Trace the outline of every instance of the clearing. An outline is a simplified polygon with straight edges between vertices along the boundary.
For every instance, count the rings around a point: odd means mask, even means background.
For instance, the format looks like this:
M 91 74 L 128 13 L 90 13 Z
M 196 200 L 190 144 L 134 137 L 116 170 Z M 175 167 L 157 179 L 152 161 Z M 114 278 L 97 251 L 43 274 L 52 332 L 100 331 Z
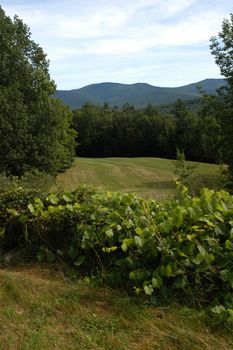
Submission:
M 64 190 L 73 190 L 80 185 L 84 184 L 100 186 L 108 190 L 128 192 L 134 192 L 144 197 L 156 198 L 158 200 L 162 200 L 168 198 L 174 193 L 175 187 L 174 181 L 176 177 L 174 173 L 174 160 L 157 158 L 76 158 L 71 168 L 62 174 L 58 175 L 57 179 L 57 183 L 60 188 Z M 218 165 L 203 163 L 187 162 L 195 167 L 194 171 L 190 178 L 190 182 L 195 190 L 204 186 L 218 189 L 220 181 L 220 172 Z

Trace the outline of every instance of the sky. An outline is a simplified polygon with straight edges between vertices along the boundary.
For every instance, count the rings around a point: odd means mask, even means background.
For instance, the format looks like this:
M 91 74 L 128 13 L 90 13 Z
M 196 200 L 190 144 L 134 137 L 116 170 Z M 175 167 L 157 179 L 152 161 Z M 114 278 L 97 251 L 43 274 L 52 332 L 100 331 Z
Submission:
M 233 12 L 233 0 L 96 0 L 53 0 L 49 1 L 41 0 L 2 0 L 1 5 L 6 14 L 12 17 L 16 14 L 29 26 L 32 34 L 31 38 L 42 47 L 50 62 L 50 77 L 55 80 L 58 89 L 68 90 L 82 87 L 90 84 L 104 82 L 114 82 L 130 84 L 139 82 L 143 82 L 156 86 L 181 86 L 208 78 L 220 78 L 220 72 L 209 49 L 209 38 L 219 33 L 224 18 L 229 18 L 229 14 Z

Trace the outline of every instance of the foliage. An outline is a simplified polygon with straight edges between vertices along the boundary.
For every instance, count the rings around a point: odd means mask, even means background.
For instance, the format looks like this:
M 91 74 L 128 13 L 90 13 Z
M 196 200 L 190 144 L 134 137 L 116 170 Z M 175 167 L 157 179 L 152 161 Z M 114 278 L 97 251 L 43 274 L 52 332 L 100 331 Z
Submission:
M 38 196 L 33 198 L 32 193 L 25 194 L 21 192 L 2 195 L 0 199 L 1 225 L 1 247 L 3 252 L 13 246 L 27 245 L 32 250 L 39 260 L 47 259 L 51 261 L 58 258 L 68 262 L 82 274 L 92 276 L 115 286 L 127 288 L 150 296 L 153 303 L 158 304 L 177 299 L 193 305 L 205 305 L 211 307 L 213 311 L 220 310 L 226 324 L 230 323 L 233 304 L 232 294 L 233 248 L 233 197 L 226 192 L 216 192 L 204 188 L 198 198 L 189 196 L 187 188 L 180 186 L 180 199 L 170 200 L 163 204 L 150 200 L 144 200 L 132 194 L 122 194 L 102 191 L 97 189 L 80 189 L 72 193 L 51 194 L 46 198 Z M 215 309 L 218 304 L 221 309 Z
M 1 150 L 0 161 L 0 171 L 19 176 L 29 169 L 34 168 L 44 171 L 55 173 L 64 169 L 71 163 L 74 151 L 74 138 L 75 134 L 71 127 L 72 115 L 68 108 L 64 106 L 58 101 L 52 98 L 55 91 L 55 84 L 49 75 L 48 68 L 49 64 L 41 47 L 31 39 L 31 34 L 28 27 L 16 15 L 12 21 L 0 6 L 0 121 L 0 146 Z

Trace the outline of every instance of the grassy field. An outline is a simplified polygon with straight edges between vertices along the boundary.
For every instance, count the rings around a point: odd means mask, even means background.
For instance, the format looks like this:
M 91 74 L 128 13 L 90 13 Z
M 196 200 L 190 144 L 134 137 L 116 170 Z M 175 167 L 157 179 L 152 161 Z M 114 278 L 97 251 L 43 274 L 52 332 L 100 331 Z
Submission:
M 156 349 L 173 350 L 177 349 L 184 350 L 199 350 L 203 349 L 220 350 L 229 350 L 233 348 L 233 334 L 223 329 L 212 329 L 206 325 L 206 319 L 201 312 L 184 308 L 157 308 L 151 307 L 141 300 L 107 288 L 94 288 L 81 281 L 76 282 L 68 280 L 57 270 L 52 267 L 27 266 L 9 270 L 0 270 L 0 350 L 39 350 L 74 349 L 83 350 L 87 349 L 130 350 L 149 350 Z
M 154 158 L 76 158 L 71 168 L 63 174 L 57 176 L 57 184 L 63 189 L 72 190 L 81 184 L 91 184 L 103 187 L 107 189 L 128 192 L 134 192 L 144 197 L 152 197 L 160 200 L 171 196 L 174 192 L 175 187 L 174 182 L 175 177 L 174 172 L 174 161 L 166 159 Z M 193 174 L 189 180 L 195 190 L 200 187 L 205 186 L 217 188 L 220 180 L 220 173 L 217 165 L 189 162 L 196 167 Z

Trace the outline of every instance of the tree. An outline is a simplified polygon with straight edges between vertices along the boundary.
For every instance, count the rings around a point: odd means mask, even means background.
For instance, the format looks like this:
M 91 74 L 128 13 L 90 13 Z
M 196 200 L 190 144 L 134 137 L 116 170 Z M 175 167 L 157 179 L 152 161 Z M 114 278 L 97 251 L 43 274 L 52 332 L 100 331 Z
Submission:
M 26 170 L 34 167 L 48 172 L 55 173 L 60 171 L 69 165 L 73 157 L 75 144 L 74 140 L 75 134 L 71 127 L 72 117 L 72 113 L 60 103 L 56 101 L 52 97 L 56 89 L 56 85 L 49 75 L 49 63 L 42 48 L 31 39 L 31 34 L 29 28 L 16 16 L 12 19 L 5 14 L 4 10 L 0 6 L 0 147 L 1 151 L 0 156 L 0 171 L 16 175 L 22 175 Z
M 184 150 L 188 159 L 193 158 L 193 145 L 195 144 L 194 137 L 194 131 L 196 127 L 196 119 L 193 114 L 189 110 L 186 105 L 185 101 L 181 100 L 182 99 L 177 99 L 173 106 L 171 110 L 172 115 L 175 117 L 176 130 L 175 131 L 175 144 L 176 148 Z
M 222 25 L 222 31 L 218 33 L 218 36 L 212 37 L 211 40 L 210 50 L 215 59 L 215 61 L 219 67 L 222 75 L 226 78 L 228 84 L 227 87 L 220 90 L 217 97 L 220 107 L 218 116 L 221 123 L 223 138 L 223 143 L 222 147 L 223 155 L 223 159 L 229 166 L 229 170 L 233 178 L 233 109 L 233 14 L 230 14 L 230 19 L 224 19 Z
M 215 62 L 220 68 L 221 73 L 226 79 L 231 90 L 233 89 L 233 14 L 230 14 L 230 20 L 224 18 L 222 25 L 222 31 L 218 33 L 217 37 L 215 36 L 211 38 L 211 42 L 210 49 L 212 54 L 215 58 Z

